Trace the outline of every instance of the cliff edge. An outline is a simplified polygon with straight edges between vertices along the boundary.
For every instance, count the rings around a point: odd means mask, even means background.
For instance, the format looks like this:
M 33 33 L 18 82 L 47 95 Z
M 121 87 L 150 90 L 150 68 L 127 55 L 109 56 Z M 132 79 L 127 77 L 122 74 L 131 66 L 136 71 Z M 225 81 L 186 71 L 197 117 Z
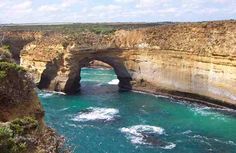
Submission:
M 63 139 L 57 135 L 54 131 L 46 126 L 43 120 L 44 116 L 44 112 L 39 100 L 34 89 L 35 86 L 26 70 L 12 62 L 11 55 L 5 48 L 0 48 L 0 110 L 0 152 L 3 153 L 55 153 L 59 152 L 59 149 L 63 142 Z

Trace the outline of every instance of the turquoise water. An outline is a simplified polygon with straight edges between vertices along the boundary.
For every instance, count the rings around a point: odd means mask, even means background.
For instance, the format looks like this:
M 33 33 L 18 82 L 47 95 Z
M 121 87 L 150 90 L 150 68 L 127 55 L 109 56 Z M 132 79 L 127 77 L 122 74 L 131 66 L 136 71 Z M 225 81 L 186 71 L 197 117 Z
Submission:
M 75 153 L 236 153 L 236 113 L 229 110 L 223 110 L 210 108 L 198 105 L 191 105 L 186 102 L 174 100 L 167 97 L 155 96 L 140 93 L 128 92 L 119 92 L 117 85 L 116 76 L 112 70 L 90 69 L 82 69 L 81 93 L 75 96 L 66 96 L 54 93 L 39 91 L 40 98 L 46 111 L 46 121 L 50 126 L 54 128 L 67 139 L 67 143 Z

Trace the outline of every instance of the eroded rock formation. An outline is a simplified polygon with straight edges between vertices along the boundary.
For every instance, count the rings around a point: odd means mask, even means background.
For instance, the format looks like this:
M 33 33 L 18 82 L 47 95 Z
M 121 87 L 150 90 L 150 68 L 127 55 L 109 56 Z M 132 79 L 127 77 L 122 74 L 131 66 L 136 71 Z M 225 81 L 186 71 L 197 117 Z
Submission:
M 103 62 L 96 60 L 94 60 L 90 62 L 89 63 L 88 67 L 93 68 L 101 68 L 112 69 L 112 67 L 110 65 Z
M 146 28 L 130 31 L 120 30 L 111 35 L 107 35 L 100 37 L 89 34 L 73 38 L 69 36 L 55 35 L 44 37 L 31 43 L 24 48 L 21 55 L 21 65 L 34 73 L 35 80 L 39 82 L 39 87 L 41 88 L 71 93 L 78 93 L 80 77 L 80 69 L 88 64 L 91 60 L 98 60 L 107 63 L 113 67 L 120 81 L 120 88 L 147 91 L 155 93 L 168 93 L 172 95 L 196 99 L 199 101 L 211 102 L 236 108 L 236 21 L 219 21 L 217 22 L 209 22 L 185 24 L 169 25 L 160 26 L 152 28 Z
M 20 52 L 23 48 L 24 46 L 33 41 L 41 38 L 45 34 L 41 32 L 32 32 L 12 31 L 4 31 L 4 32 L 0 34 L 4 36 L 4 38 L 1 43 L 4 45 L 4 44 L 8 45 L 11 51 L 12 57 L 15 61 L 19 62 L 20 60 Z

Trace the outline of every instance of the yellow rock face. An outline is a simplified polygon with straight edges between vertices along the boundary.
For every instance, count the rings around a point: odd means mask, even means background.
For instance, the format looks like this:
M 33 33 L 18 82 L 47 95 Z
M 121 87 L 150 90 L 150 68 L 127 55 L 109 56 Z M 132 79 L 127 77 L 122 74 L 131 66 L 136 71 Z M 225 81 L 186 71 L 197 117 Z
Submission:
M 60 39 L 55 39 L 55 35 L 50 36 L 46 39 L 41 38 L 40 41 L 33 42 L 25 47 L 21 55 L 21 65 L 35 74 L 36 81 L 39 81 L 42 88 L 72 93 L 76 92 L 79 86 L 75 85 L 80 81 L 80 68 L 87 65 L 91 60 L 98 60 L 107 63 L 113 67 L 120 81 L 120 88 L 135 89 L 157 93 L 161 92 L 168 93 L 178 96 L 197 99 L 210 102 L 213 98 L 217 104 L 221 104 L 232 107 L 236 107 L 236 21 L 223 21 L 221 22 L 210 22 L 159 26 L 154 28 L 148 28 L 130 31 L 121 30 L 116 32 L 111 36 L 104 36 L 96 41 L 85 44 L 80 40 L 85 40 L 83 37 L 77 40 L 64 41 L 60 35 Z

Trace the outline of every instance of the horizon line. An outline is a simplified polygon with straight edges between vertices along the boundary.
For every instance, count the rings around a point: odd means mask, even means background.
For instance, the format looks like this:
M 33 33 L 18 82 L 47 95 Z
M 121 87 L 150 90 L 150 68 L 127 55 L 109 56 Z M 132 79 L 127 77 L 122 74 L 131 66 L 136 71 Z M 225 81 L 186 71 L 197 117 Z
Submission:
M 69 22 L 71 21 L 65 22 L 58 21 L 56 22 L 41 22 L 43 23 L 38 22 L 34 22 L 18 23 L 0 23 L 0 25 L 10 26 L 11 25 L 42 25 L 59 25 L 76 24 L 144 24 L 161 23 L 195 23 L 206 22 L 210 22 L 231 21 L 236 21 L 236 19 L 220 19 L 218 20 L 209 20 L 193 21 L 151 21 L 153 22 L 145 21 L 129 21 L 131 22 L 123 21 L 125 22 L 121 21 L 115 22 L 116 21 L 106 22 Z

